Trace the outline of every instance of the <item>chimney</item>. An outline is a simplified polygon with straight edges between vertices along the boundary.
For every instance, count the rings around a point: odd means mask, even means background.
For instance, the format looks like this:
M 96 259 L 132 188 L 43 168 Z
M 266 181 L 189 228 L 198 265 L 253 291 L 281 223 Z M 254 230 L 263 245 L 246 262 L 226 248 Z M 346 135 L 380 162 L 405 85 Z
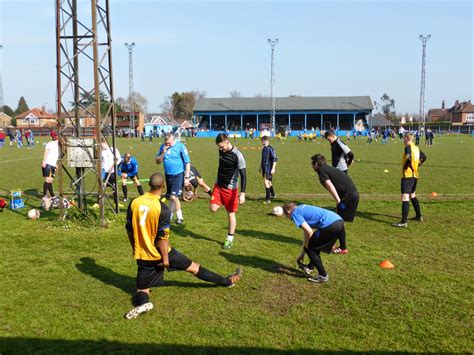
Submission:
M 445 109 L 445 101 L 443 98 L 442 103 L 442 109 Z
M 459 100 L 456 100 L 455 102 L 455 106 L 456 108 L 459 104 Z

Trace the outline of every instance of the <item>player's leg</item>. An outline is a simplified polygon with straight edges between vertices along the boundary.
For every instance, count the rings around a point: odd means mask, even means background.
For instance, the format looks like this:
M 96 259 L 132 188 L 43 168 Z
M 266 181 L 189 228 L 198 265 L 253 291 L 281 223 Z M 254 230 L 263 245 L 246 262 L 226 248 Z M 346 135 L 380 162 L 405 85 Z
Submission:
M 126 173 L 122 173 L 121 176 L 122 188 L 123 196 L 123 200 L 125 203 L 128 199 L 128 194 L 127 181 L 127 177 L 128 177 Z
M 215 213 L 215 211 L 216 213 L 222 204 L 220 189 L 217 185 L 215 185 L 211 194 L 211 198 L 209 207 L 211 212 Z
M 413 218 L 411 219 L 422 222 L 423 221 L 423 217 L 422 217 L 420 205 L 418 200 L 416 196 L 416 191 L 417 179 L 415 179 L 415 182 L 413 187 L 412 192 L 410 195 L 410 199 L 416 213 L 416 216 Z
M 409 208 L 410 195 L 412 191 L 413 185 L 414 182 L 412 178 L 402 178 L 401 181 L 401 191 L 402 213 L 402 217 L 400 222 L 392 224 L 392 226 L 399 227 L 407 227 Z
M 159 263 L 152 261 L 137 260 L 137 264 L 138 268 L 137 273 L 137 289 L 133 299 L 134 308 L 125 314 L 125 319 L 133 319 L 144 313 L 153 309 L 153 305 L 149 299 L 149 288 L 159 286 L 163 283 L 164 269 Z
M 184 184 L 184 172 L 173 177 L 173 185 L 171 195 L 171 199 L 173 203 L 174 201 L 174 208 L 176 212 L 177 218 L 176 223 L 178 224 L 182 224 L 183 222 L 183 214 L 181 209 L 180 198 L 180 197 L 182 193 L 182 188 Z
M 311 262 L 311 264 L 315 266 L 318 271 L 319 274 L 313 277 L 309 277 L 308 280 L 314 282 L 325 282 L 329 280 L 328 275 L 324 267 L 322 260 L 320 256 L 320 250 L 314 250 L 309 248 L 305 248 L 305 250 Z
M 343 221 L 337 221 L 332 224 L 328 227 L 334 235 L 336 235 L 339 242 L 339 246 L 332 249 L 332 252 L 338 254 L 346 254 L 349 252 L 348 251 L 346 243 L 346 235 L 344 223 Z
M 264 181 L 265 193 L 265 202 L 263 203 L 271 203 L 271 191 L 270 184 L 271 184 L 270 180 L 269 180 L 266 172 L 263 172 Z

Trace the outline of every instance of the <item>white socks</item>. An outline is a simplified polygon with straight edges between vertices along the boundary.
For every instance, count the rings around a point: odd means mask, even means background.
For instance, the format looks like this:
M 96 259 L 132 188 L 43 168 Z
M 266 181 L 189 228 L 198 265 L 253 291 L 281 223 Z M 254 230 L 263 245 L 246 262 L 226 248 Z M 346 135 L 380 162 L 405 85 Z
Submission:
M 183 215 L 182 210 L 178 210 L 180 211 L 176 211 L 177 218 L 182 220 L 183 219 Z

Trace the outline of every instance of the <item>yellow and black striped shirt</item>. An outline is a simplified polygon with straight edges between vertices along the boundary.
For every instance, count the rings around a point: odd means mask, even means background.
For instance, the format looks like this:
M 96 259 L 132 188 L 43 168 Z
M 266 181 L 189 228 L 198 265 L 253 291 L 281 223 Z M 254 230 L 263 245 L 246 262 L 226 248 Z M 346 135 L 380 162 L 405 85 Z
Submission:
M 126 230 L 133 232 L 134 242 L 134 258 L 142 260 L 161 260 L 161 256 L 156 245 L 157 239 L 169 239 L 170 221 L 171 213 L 168 207 L 161 201 L 160 196 L 150 193 L 147 193 L 134 199 L 130 202 L 127 213 Z

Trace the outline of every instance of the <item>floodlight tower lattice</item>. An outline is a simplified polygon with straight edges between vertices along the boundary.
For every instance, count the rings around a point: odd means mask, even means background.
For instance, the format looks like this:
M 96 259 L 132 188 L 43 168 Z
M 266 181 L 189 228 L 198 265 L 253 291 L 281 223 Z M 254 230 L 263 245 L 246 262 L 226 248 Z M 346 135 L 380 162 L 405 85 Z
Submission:
M 420 97 L 419 111 L 420 119 L 422 120 L 423 130 L 424 132 L 425 128 L 425 83 L 426 73 L 425 69 L 426 63 L 426 46 L 427 42 L 431 37 L 432 36 L 428 34 L 427 36 L 419 35 L 419 38 L 422 42 L 422 59 L 421 74 Z
M 4 110 L 4 101 L 3 88 L 2 73 L 3 69 L 3 65 L 0 65 L 0 112 L 3 112 Z M 1 52 L 2 54 L 3 45 L 0 45 L 0 63 L 4 64 L 3 63 L 1 60 Z
M 130 117 L 131 129 L 133 133 L 134 136 L 135 132 L 135 117 L 133 107 L 134 100 L 133 99 L 133 89 L 134 91 L 133 83 L 134 79 L 133 78 L 133 48 L 135 47 L 135 43 L 133 42 L 131 43 L 124 43 L 125 47 L 128 49 L 129 55 L 129 99 L 130 113 Z
M 274 57 L 275 46 L 278 44 L 279 40 L 278 38 L 276 39 L 267 39 L 267 43 L 270 45 L 271 49 L 271 81 L 270 85 L 271 107 L 271 121 L 274 134 L 276 134 L 276 122 L 275 115 L 276 109 L 275 86 L 275 73 L 274 66 L 275 68 Z
M 105 211 L 106 204 L 117 214 L 118 206 L 116 176 L 116 164 L 114 164 L 115 174 L 109 175 L 106 181 L 102 181 L 102 140 L 113 150 L 116 151 L 115 132 L 115 110 L 112 69 L 112 54 L 109 0 L 91 0 L 89 9 L 87 3 L 76 0 L 56 0 L 56 63 L 57 73 L 56 77 L 58 128 L 61 146 L 58 167 L 59 193 L 61 197 L 75 196 L 78 200 L 77 207 L 87 216 L 86 196 L 92 196 L 98 200 L 100 225 L 106 226 Z M 81 116 L 89 117 L 95 124 L 92 143 L 86 143 L 82 136 L 84 128 Z M 70 153 L 73 149 L 85 158 L 81 164 L 74 164 L 76 171 L 75 177 L 68 170 L 68 163 L 72 167 L 71 161 L 66 162 L 66 152 Z M 95 185 L 88 193 L 83 185 L 92 181 L 85 178 L 92 173 Z M 106 193 L 107 183 L 114 186 L 112 201 Z M 71 182 L 65 187 L 64 180 L 68 176 Z M 61 202 L 59 215 L 64 216 Z M 72 109 L 65 106 L 72 103 Z M 87 83 L 92 87 L 86 87 L 83 82 Z M 78 4 L 82 6 L 79 13 Z M 101 99 L 101 93 L 105 94 Z

